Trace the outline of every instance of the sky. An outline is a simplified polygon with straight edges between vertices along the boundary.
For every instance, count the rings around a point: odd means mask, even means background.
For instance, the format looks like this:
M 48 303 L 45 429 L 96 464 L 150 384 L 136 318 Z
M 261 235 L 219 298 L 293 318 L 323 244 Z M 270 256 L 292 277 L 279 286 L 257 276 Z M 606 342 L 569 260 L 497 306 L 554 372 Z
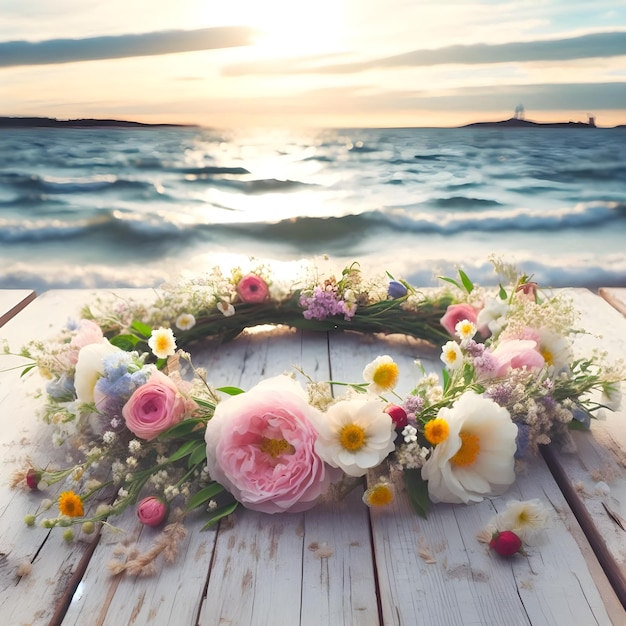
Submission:
M 485 0 L 239 0 L 44 0 L 0 0 L 0 115 L 121 119 L 153 123 L 186 123 L 219 128 L 252 127 L 367 127 L 454 126 L 478 121 L 508 119 L 521 104 L 526 118 L 535 121 L 585 121 L 592 114 L 600 127 L 626 124 L 626 2 L 622 0 Z

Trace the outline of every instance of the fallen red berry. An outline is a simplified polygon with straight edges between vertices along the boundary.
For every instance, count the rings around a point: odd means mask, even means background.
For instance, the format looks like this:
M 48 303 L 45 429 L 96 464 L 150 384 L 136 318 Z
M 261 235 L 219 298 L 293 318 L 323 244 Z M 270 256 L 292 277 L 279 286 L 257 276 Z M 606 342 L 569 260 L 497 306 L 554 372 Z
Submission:
M 489 544 L 492 549 L 502 556 L 511 556 L 520 551 L 522 544 L 521 540 L 513 531 L 504 531 L 500 532 L 496 531 L 493 535 Z
M 33 490 L 37 489 L 42 476 L 41 472 L 33 468 L 29 468 L 26 475 L 26 482 L 28 487 Z
M 390 404 L 384 409 L 386 413 L 390 415 L 391 418 L 394 423 L 395 428 L 403 428 L 408 425 L 408 417 L 406 411 L 400 406 L 394 404 Z

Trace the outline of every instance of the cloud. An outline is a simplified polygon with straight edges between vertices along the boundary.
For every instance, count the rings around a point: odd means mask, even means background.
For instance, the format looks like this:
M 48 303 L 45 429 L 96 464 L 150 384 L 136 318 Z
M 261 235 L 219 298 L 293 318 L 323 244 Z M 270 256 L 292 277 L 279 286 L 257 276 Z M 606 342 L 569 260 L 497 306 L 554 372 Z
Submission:
M 305 58 L 279 62 L 275 61 L 260 63 L 235 64 L 226 68 L 224 73 L 228 75 L 261 74 L 286 74 L 307 73 L 330 74 L 352 74 L 372 69 L 427 66 L 450 64 L 470 65 L 518 62 L 561 61 L 588 58 L 605 58 L 626 55 L 626 32 L 604 32 L 563 39 L 514 42 L 502 44 L 486 44 L 454 45 L 436 49 L 422 49 L 396 55 L 359 62 L 336 64 L 323 64 L 321 59 Z
M 94 37 L 81 39 L 57 39 L 38 42 L 18 41 L 0 42 L 0 67 L 53 64 L 167 54 L 251 45 L 254 31 L 247 27 L 216 27 L 196 30 L 176 30 L 124 35 Z
M 212 102 L 212 112 L 217 113 L 249 114 L 251 109 L 258 115 L 318 115 L 381 114 L 394 115 L 411 111 L 433 111 L 468 115 L 498 111 L 509 111 L 512 118 L 516 104 L 523 103 L 527 119 L 534 119 L 532 111 L 578 111 L 580 118 L 571 121 L 586 121 L 586 114 L 607 110 L 623 109 L 623 104 L 626 100 L 626 82 L 611 83 L 521 84 L 516 85 L 465 87 L 440 92 L 428 90 L 398 91 L 385 91 L 373 85 L 314 89 L 297 96 L 283 97 L 258 95 L 245 100 L 233 98 L 219 98 Z M 184 107 L 177 101 L 172 110 L 192 109 L 193 105 L 187 102 Z M 419 126 L 422 120 L 415 118 L 415 125 Z

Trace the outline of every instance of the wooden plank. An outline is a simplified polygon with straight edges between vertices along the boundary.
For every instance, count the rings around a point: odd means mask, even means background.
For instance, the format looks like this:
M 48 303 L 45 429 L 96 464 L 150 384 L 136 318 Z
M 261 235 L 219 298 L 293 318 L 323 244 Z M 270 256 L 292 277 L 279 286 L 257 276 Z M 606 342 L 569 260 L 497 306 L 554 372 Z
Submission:
M 603 420 L 593 420 L 590 432 L 573 432 L 572 436 L 575 446 L 575 452 L 565 452 L 552 446 L 547 457 L 554 465 L 554 470 L 561 479 L 561 484 L 580 520 L 582 525 L 622 603 L 626 608 L 626 554 L 624 550 L 626 534 L 626 408 L 623 404 L 620 411 L 603 411 Z M 574 349 L 577 356 L 589 355 L 595 349 L 606 352 L 609 361 L 614 362 L 626 356 L 626 320 L 621 313 L 599 297 L 585 289 L 565 290 L 572 298 L 576 307 L 581 313 L 580 326 L 588 332 L 576 338 Z
M 599 295 L 601 296 L 610 304 L 624 315 L 626 315 L 626 288 L 600 288 L 598 291 Z
M 344 505 L 328 504 L 303 514 L 265 515 L 248 511 L 236 512 L 232 527 L 220 528 L 206 593 L 198 623 L 202 626 L 234 624 L 310 625 L 323 623 L 365 625 L 378 623 L 378 618 L 367 514 L 359 500 L 361 494 L 355 493 Z M 242 369 L 238 384 L 243 388 L 249 388 L 262 378 L 282 373 L 298 365 L 317 380 L 327 380 L 329 376 L 326 335 L 302 335 L 302 342 L 282 340 L 299 336 L 291 330 L 281 337 L 277 332 L 272 337 L 253 340 L 245 348 L 241 357 L 234 356 L 233 363 Z M 239 349 L 234 342 L 212 357 L 220 368 L 226 352 L 230 360 Z M 233 377 L 228 375 L 221 382 L 233 384 Z
M 520 476 L 507 494 L 472 505 L 433 505 L 427 520 L 421 519 L 412 512 L 401 485 L 395 485 L 398 496 L 391 510 L 375 511 L 371 515 L 380 599 L 384 624 L 426 623 L 435 625 L 468 624 L 608 624 L 617 615 L 620 621 L 623 615 L 611 588 L 565 500 L 543 461 L 539 457 L 526 474 Z M 406 338 L 373 339 L 365 336 L 357 343 L 346 336 L 331 336 L 332 379 L 359 382 L 364 365 L 380 354 L 391 354 L 399 365 L 403 378 L 398 390 L 400 394 L 408 392 L 417 380 L 418 373 L 412 362 L 417 356 L 428 371 L 441 371 L 438 354 Z M 524 500 L 538 498 L 553 511 L 553 523 L 543 543 L 528 550 L 528 558 L 500 559 L 475 539 L 477 532 L 512 499 Z M 420 558 L 420 552 L 432 555 L 432 559 Z
M 470 506 L 437 505 L 427 521 L 413 514 L 399 486 L 394 509 L 371 513 L 377 571 L 372 560 L 368 511 L 359 500 L 361 492 L 355 491 L 347 502 L 326 504 L 305 514 L 270 516 L 243 510 L 216 531 L 199 533 L 200 519 L 188 519 L 188 531 L 178 563 L 147 579 L 111 578 L 105 568 L 120 537 L 106 532 L 91 555 L 92 544 L 78 542 L 68 549 L 58 534 L 23 527 L 25 497 L 0 486 L 0 551 L 6 555 L 0 562 L 0 613 L 8 624 L 184 624 L 360 624 L 379 624 L 376 580 L 384 623 L 475 624 L 597 624 L 619 623 L 623 615 L 613 610 L 617 602 L 571 512 L 540 459 L 507 495 Z M 402 391 L 407 391 L 418 375 L 411 362 L 418 355 L 430 369 L 439 371 L 438 354 L 407 338 L 376 339 L 349 334 L 331 337 L 332 370 L 329 365 L 325 336 L 284 331 L 268 335 L 251 333 L 219 349 L 209 345 L 193 352 L 196 364 L 206 367 L 214 384 L 238 384 L 247 389 L 260 380 L 300 365 L 317 380 L 327 378 L 358 382 L 365 364 L 379 354 L 390 351 L 409 375 Z M 555 513 L 555 525 L 548 531 L 546 543 L 513 561 L 498 559 L 474 538 L 476 533 L 509 497 L 547 499 Z M 20 379 L 16 371 L 0 375 L 0 415 L 19 416 L 19 420 L 4 419 L 0 440 L 4 450 L 1 474 L 5 479 L 28 450 L 49 454 L 49 445 L 32 411 L 38 401 L 31 396 L 42 385 L 35 374 Z M 47 292 L 6 325 L 2 332 L 16 347 L 35 337 L 45 337 L 63 324 L 68 314 L 90 299 L 88 292 Z M 157 533 L 138 524 L 131 510 L 115 523 L 125 532 L 124 540 L 147 548 Z M 35 560 L 31 575 L 18 578 L 15 572 L 23 560 Z M 425 548 L 435 556 L 431 564 L 418 555 Z
M 19 369 L 0 372 L 0 399 L 2 464 L 0 468 L 0 552 L 2 556 L 0 571 L 0 613 L 7 624 L 49 624 L 59 603 L 66 597 L 67 586 L 80 568 L 83 557 L 88 557 L 94 538 L 84 536 L 69 549 L 62 538 L 62 531 L 51 532 L 40 527 L 27 528 L 24 523 L 24 515 L 35 512 L 44 497 L 55 498 L 61 486 L 49 489 L 46 494 L 25 494 L 9 488 L 11 474 L 21 466 L 24 459 L 30 455 L 43 465 L 64 462 L 60 457 L 60 451 L 51 445 L 49 432 L 37 417 L 37 409 L 43 401 L 37 397 L 46 383 L 35 370 L 21 378 Z M 95 298 L 95 292 L 88 290 L 46 291 L 0 329 L 0 339 L 6 339 L 14 352 L 34 338 L 44 340 L 56 334 L 73 314 L 76 318 L 81 306 Z M 0 370 L 20 365 L 24 360 L 2 354 L 0 358 Z M 31 573 L 23 577 L 18 574 L 19 569 L 29 563 L 33 565 Z
M 31 290 L 0 290 L 0 327 L 4 325 L 7 321 L 13 317 L 26 306 L 35 299 L 36 293 Z

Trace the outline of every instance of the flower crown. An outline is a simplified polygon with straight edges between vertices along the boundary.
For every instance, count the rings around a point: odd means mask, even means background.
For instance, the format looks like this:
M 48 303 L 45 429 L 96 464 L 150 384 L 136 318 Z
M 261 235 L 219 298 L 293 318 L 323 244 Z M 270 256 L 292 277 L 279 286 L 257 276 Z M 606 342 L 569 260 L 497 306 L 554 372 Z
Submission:
M 53 443 L 67 446 L 76 459 L 69 467 L 54 469 L 30 463 L 15 475 L 14 484 L 38 490 L 62 482 L 59 497 L 44 501 L 26 523 L 66 527 L 66 538 L 72 538 L 74 524 L 87 534 L 103 521 L 109 524 L 130 505 L 137 505 L 137 515 L 143 524 L 158 526 L 167 520 L 172 504 L 185 513 L 199 508 L 206 513 L 206 528 L 242 506 L 267 513 L 304 511 L 329 494 L 340 495 L 371 477 L 362 501 L 375 508 L 393 501 L 395 476 L 402 476 L 415 512 L 426 516 L 430 502 L 471 503 L 505 490 L 514 482 L 517 464 L 532 459 L 539 445 L 566 439 L 570 428 L 585 428 L 600 408 L 616 408 L 626 371 L 622 364 L 608 365 L 600 355 L 575 360 L 570 345 L 577 314 L 566 298 L 544 294 L 527 278 L 496 262 L 503 279 L 495 292 L 476 287 L 462 270 L 456 279 L 444 278 L 442 289 L 423 291 L 389 275 L 366 281 L 355 262 L 342 271 L 341 277 L 303 279 L 286 284 L 273 279 L 265 265 L 245 275 L 239 268 L 226 275 L 218 270 L 201 279 L 166 287 L 152 303 L 102 299 L 85 308 L 79 321 L 70 323 L 51 343 L 32 342 L 20 353 L 48 379 L 44 421 L 53 427 Z M 404 333 L 441 346 L 442 376 L 424 371 L 409 394 L 398 396 L 399 367 L 390 354 L 364 364 L 362 381 L 314 381 L 302 371 L 303 385 L 292 374 L 268 378 L 247 391 L 234 387 L 213 388 L 209 373 L 195 367 L 187 349 L 206 337 L 230 340 L 245 329 L 260 324 L 282 324 L 309 330 L 350 330 L 365 333 Z M 108 504 L 96 504 L 106 492 L 112 494 Z M 337 398 L 333 394 L 339 387 L 346 391 Z

